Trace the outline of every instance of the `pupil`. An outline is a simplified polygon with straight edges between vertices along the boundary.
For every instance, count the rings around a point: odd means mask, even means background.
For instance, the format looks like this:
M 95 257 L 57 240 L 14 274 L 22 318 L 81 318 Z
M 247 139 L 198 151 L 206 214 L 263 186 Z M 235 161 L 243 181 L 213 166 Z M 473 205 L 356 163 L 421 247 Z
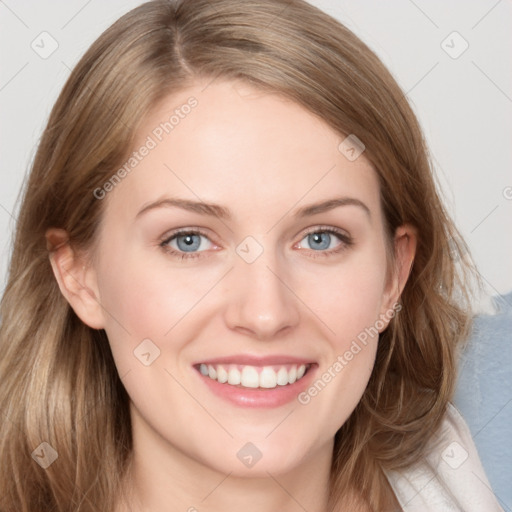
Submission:
M 185 250 L 189 253 L 188 249 L 198 249 L 200 245 L 200 241 L 198 239 L 198 235 L 192 234 L 181 234 L 177 239 L 178 246 L 181 250 Z
M 326 249 L 329 245 L 329 234 L 325 233 L 314 233 L 310 235 L 314 243 L 319 245 L 319 249 L 320 248 Z

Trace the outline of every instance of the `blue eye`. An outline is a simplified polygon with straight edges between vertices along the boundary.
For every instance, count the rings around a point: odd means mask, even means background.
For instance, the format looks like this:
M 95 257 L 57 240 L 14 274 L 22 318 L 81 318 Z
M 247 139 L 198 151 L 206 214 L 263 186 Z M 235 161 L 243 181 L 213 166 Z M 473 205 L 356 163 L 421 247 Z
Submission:
M 325 257 L 332 256 L 346 249 L 353 244 L 352 238 L 346 233 L 335 228 L 321 226 L 307 232 L 303 238 L 299 243 L 299 249 L 307 249 L 311 257 Z M 190 259 L 205 256 L 204 252 L 211 248 L 208 244 L 215 246 L 206 233 L 198 230 L 194 230 L 189 228 L 176 231 L 160 242 L 160 246 L 168 253 L 172 256 L 183 259 Z M 307 241 L 308 247 L 302 247 L 303 241 Z
M 307 241 L 310 249 L 316 254 L 312 254 L 313 257 L 322 256 L 329 256 L 340 252 L 353 244 L 353 241 L 349 235 L 339 230 L 332 228 L 317 228 L 313 231 L 308 232 L 299 243 L 301 246 L 304 241 Z
M 326 232 L 315 232 L 307 235 L 303 240 L 307 240 L 311 248 L 315 250 L 323 250 L 328 249 L 332 242 L 333 238 L 330 233 Z
M 201 245 L 201 235 L 191 233 L 189 234 L 179 235 L 175 237 L 175 240 L 179 249 L 186 252 L 197 251 Z
M 160 244 L 164 249 L 173 255 L 183 258 L 193 258 L 201 255 L 200 253 L 207 249 L 208 243 L 204 243 L 204 239 L 209 240 L 206 234 L 199 231 L 183 230 L 174 233 Z

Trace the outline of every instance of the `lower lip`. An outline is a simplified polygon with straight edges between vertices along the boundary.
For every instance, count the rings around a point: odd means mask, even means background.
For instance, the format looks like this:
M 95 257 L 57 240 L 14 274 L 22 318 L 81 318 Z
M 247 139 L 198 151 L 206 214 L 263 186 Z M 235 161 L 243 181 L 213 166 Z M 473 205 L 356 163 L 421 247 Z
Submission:
M 297 398 L 297 396 L 307 388 L 311 381 L 318 365 L 313 364 L 301 379 L 292 384 L 265 389 L 261 388 L 248 388 L 219 383 L 219 382 L 203 375 L 196 369 L 199 376 L 214 394 L 231 403 L 239 407 L 254 408 L 272 408 L 281 406 L 290 402 Z

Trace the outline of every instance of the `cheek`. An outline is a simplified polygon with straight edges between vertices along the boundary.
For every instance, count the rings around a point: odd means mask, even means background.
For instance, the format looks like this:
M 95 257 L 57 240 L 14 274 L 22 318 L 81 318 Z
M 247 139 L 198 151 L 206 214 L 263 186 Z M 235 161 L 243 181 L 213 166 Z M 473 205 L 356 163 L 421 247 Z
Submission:
M 358 280 L 358 287 L 348 294 L 346 290 L 337 294 L 330 306 L 331 329 L 335 332 L 331 338 L 331 348 L 334 354 L 330 356 L 330 360 L 325 365 L 337 374 L 344 374 L 343 379 L 339 379 L 338 383 L 344 387 L 351 387 L 353 393 L 360 388 L 361 394 L 372 371 L 378 340 L 378 330 L 376 326 L 380 305 L 381 295 L 375 290 L 375 286 L 363 287 Z
M 323 331 L 329 344 L 324 343 L 321 348 L 320 365 L 316 379 L 310 388 L 298 398 L 299 403 L 307 407 L 311 414 L 327 418 L 326 428 L 330 433 L 334 432 L 344 423 L 359 401 L 364 392 L 373 369 L 378 340 L 378 325 L 384 288 L 386 270 L 384 256 L 377 249 L 373 252 L 360 253 L 344 265 L 323 270 L 304 282 L 298 295 L 302 297 L 308 297 L 308 305 L 327 327 Z M 323 287 L 318 287 L 321 282 L 325 283 Z
M 310 309 L 316 313 L 329 329 L 331 338 L 340 350 L 363 330 L 375 324 L 378 319 L 381 310 L 385 283 L 385 266 L 380 258 L 371 254 L 358 254 L 338 266 L 317 270 L 314 275 L 302 276 L 299 295 Z
M 169 333 L 185 318 L 189 323 L 198 307 L 200 299 L 205 295 L 218 277 L 212 272 L 199 272 L 192 269 L 168 268 L 163 258 L 158 265 L 148 263 L 147 258 L 134 252 L 132 256 L 124 253 L 122 259 L 107 249 L 102 253 L 104 264 L 100 266 L 98 277 L 101 304 L 105 312 L 107 333 L 115 356 L 128 362 L 134 349 L 145 339 L 151 339 L 162 351 L 172 345 L 173 349 L 178 349 L 175 343 L 180 342 Z

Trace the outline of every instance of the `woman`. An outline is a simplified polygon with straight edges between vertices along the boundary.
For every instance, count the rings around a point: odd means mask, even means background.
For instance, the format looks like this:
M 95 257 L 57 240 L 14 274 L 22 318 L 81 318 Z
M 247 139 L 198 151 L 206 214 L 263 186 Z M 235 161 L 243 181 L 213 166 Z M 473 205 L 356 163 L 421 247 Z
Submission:
M 501 510 L 489 486 L 465 423 L 449 402 L 453 394 L 457 351 L 470 328 L 467 281 L 471 268 L 462 255 L 461 238 L 440 202 L 420 128 L 397 83 L 376 56 L 346 27 L 303 1 L 263 0 L 159 1 L 145 3 L 122 17 L 95 42 L 73 70 L 53 110 L 39 147 L 21 207 L 7 287 L 2 301 L 0 406 L 5 418 L 0 430 L 1 512 L 45 510 L 247 510 L 367 511 L 372 510 Z

